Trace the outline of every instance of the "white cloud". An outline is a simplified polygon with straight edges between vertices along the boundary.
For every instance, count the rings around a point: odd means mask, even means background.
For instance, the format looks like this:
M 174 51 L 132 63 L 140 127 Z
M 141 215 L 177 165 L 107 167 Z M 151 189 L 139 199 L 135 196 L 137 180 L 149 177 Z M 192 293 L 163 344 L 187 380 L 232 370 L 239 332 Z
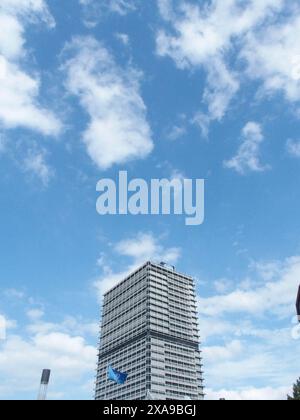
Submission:
M 95 321 L 94 322 L 82 320 L 81 318 L 77 318 L 70 316 L 65 316 L 61 323 L 46 322 L 44 319 L 44 312 L 37 309 L 33 309 L 29 311 L 28 310 L 27 315 L 30 320 L 30 324 L 27 326 L 27 330 L 32 334 L 47 334 L 52 332 L 75 335 L 80 336 L 84 336 L 89 335 L 95 337 L 99 334 L 99 323 Z
M 44 0 L 1 0 L 1 9 L 6 13 L 18 16 L 27 17 L 31 21 L 36 19 L 41 20 L 51 27 L 55 26 L 55 22 L 53 17 L 50 13 L 47 4 Z
M 173 12 L 173 3 L 172 5 L 173 0 L 157 0 L 159 10 L 160 14 L 166 21 L 170 20 L 175 17 L 174 13 Z
M 215 316 L 232 313 L 239 313 L 250 314 L 254 316 L 261 316 L 264 314 L 273 314 L 274 316 L 286 318 L 293 315 L 294 305 L 296 298 L 296 292 L 299 286 L 300 270 L 300 257 L 291 257 L 282 263 L 282 268 L 271 281 L 266 281 L 263 285 L 247 290 L 237 289 L 230 293 L 207 298 L 199 298 L 199 312 L 204 315 Z
M 6 318 L 2 315 L 0 313 L 0 340 L 5 340 L 6 338 Z
M 204 136 L 208 136 L 209 124 L 213 121 L 220 121 L 223 119 L 232 99 L 239 89 L 240 83 L 237 75 L 229 71 L 227 67 L 223 61 L 219 59 L 214 59 L 209 66 L 207 70 L 208 74 L 207 81 L 207 86 L 205 89 L 203 97 L 204 102 L 208 104 L 208 110 L 207 114 L 199 113 L 195 116 L 194 122 L 199 125 Z
M 178 126 L 176 125 L 171 128 L 172 129 L 168 132 L 167 137 L 168 139 L 172 141 L 176 141 L 177 140 L 183 136 L 187 133 L 187 131 L 186 127 L 182 126 Z
M 135 10 L 135 0 L 106 0 L 107 6 L 111 12 L 113 12 L 117 13 L 121 15 L 124 15 L 131 11 Z M 100 2 L 103 4 L 103 1 Z M 105 0 L 104 3 L 105 5 Z
M 267 282 L 274 280 L 280 276 L 285 267 L 285 262 L 274 260 L 276 261 L 262 262 L 252 261 L 249 266 L 250 269 L 254 272 L 256 272 L 261 280 L 259 284 Z M 256 284 L 255 283 L 252 279 L 252 284 Z
M 0 133 L 0 154 L 4 152 L 6 148 L 7 139 L 6 138 L 3 134 Z
M 30 309 L 27 313 L 27 317 L 32 321 L 37 321 L 41 319 L 44 315 L 44 311 L 40 309 Z
M 207 399 L 217 399 L 226 397 L 226 399 L 265 399 L 269 400 L 276 399 L 286 399 L 287 394 L 295 380 L 295 372 L 297 372 L 299 348 L 299 335 L 294 338 L 292 332 L 295 325 L 288 318 L 282 329 L 278 328 L 278 319 L 276 314 L 265 312 L 263 318 L 255 319 L 257 314 L 240 313 L 239 316 L 231 316 L 230 311 L 219 315 L 217 311 L 209 316 L 200 316 L 200 331 L 204 331 L 203 358 L 205 373 Z
M 160 56 L 170 56 L 175 62 L 178 67 L 182 69 L 204 68 L 208 73 L 207 84 L 203 97 L 204 102 L 207 103 L 208 109 L 207 113 L 200 112 L 194 117 L 194 122 L 200 126 L 204 135 L 207 136 L 210 122 L 214 120 L 222 120 L 229 105 L 232 98 L 239 89 L 239 82 L 238 78 L 234 73 L 229 71 L 227 66 L 220 53 L 224 45 L 225 37 L 220 33 L 218 41 L 213 32 L 217 30 L 218 26 L 214 29 L 209 27 L 217 24 L 205 20 L 204 15 L 202 18 L 198 6 L 192 6 L 187 3 L 181 2 L 179 7 L 181 14 L 176 14 L 171 8 L 171 2 L 160 2 L 160 9 L 164 17 L 172 21 L 175 31 L 175 35 L 169 35 L 163 30 L 158 32 L 157 39 L 157 51 Z
M 23 170 L 26 172 L 38 177 L 41 181 L 44 186 L 47 186 L 50 180 L 54 176 L 54 171 L 47 163 L 45 159 L 45 154 L 46 154 L 44 150 L 36 151 L 38 150 L 30 150 L 28 154 L 23 163 Z
M 83 18 L 84 23 L 88 28 L 92 28 L 96 26 L 104 15 L 114 13 L 118 15 L 123 16 L 127 15 L 127 14 L 136 10 L 136 4 L 137 0 L 79 0 L 79 2 L 83 8 L 84 20 Z
M 224 162 L 224 166 L 229 169 L 233 169 L 239 173 L 244 174 L 249 171 L 256 172 L 261 172 L 269 169 L 269 166 L 263 165 L 260 162 L 259 156 L 260 154 L 260 146 L 264 139 L 261 125 L 254 122 L 248 122 L 242 131 L 242 144 L 238 150 L 237 155 L 230 160 Z
M 224 346 L 224 350 L 220 359 L 205 359 L 204 353 L 204 360 L 206 376 L 206 381 L 209 388 L 217 389 L 217 387 L 231 390 L 233 382 L 237 392 L 244 387 L 256 387 L 265 386 L 290 388 L 296 378 L 298 362 L 297 355 L 299 352 L 299 342 L 292 339 L 290 335 L 290 331 L 286 331 L 286 338 L 283 342 L 279 341 L 282 337 L 274 342 L 274 337 L 279 331 L 271 330 L 269 336 L 273 338 L 270 342 L 267 338 L 254 337 L 243 341 L 242 352 L 237 351 L 234 355 L 230 351 L 226 359 L 226 343 Z M 228 337 L 226 341 L 231 340 Z
M 290 155 L 297 158 L 300 158 L 300 141 L 296 141 L 296 140 L 289 139 L 287 142 L 287 150 Z
M 4 296 L 10 299 L 16 300 L 20 300 L 24 299 L 25 295 L 24 292 L 16 289 L 5 289 L 3 293 Z
M 245 46 L 241 53 L 241 57 L 247 61 L 248 67 L 248 75 L 252 78 L 262 80 L 264 93 L 273 93 L 277 91 L 282 91 L 288 101 L 294 102 L 300 100 L 300 50 L 298 41 L 300 34 L 300 8 L 294 10 L 294 14 L 282 22 L 259 31 L 248 34 Z
M 199 320 L 200 327 L 201 339 L 204 343 L 209 341 L 210 339 L 223 337 L 233 333 L 233 331 L 237 330 L 236 326 L 231 322 L 223 319 L 209 316 L 204 316 L 202 313 Z
M 20 392 L 30 393 L 32 399 L 36 399 L 36 394 L 41 372 L 45 367 L 52 369 L 52 379 L 51 388 L 60 387 L 69 387 L 70 394 L 74 385 L 78 386 L 82 380 L 83 376 L 94 371 L 96 363 L 96 356 L 97 352 L 95 348 L 88 345 L 82 337 L 71 336 L 66 334 L 51 332 L 53 333 L 33 335 L 26 340 L 19 336 L 9 336 L 7 340 L 3 342 L 0 348 L 0 367 L 1 377 L 5 378 L 0 387 L 2 396 L 13 396 Z
M 79 3 L 84 6 L 92 6 L 95 8 L 92 10 L 100 9 L 103 11 L 107 11 L 115 13 L 122 15 L 126 15 L 129 12 L 135 10 L 136 6 L 135 5 L 135 0 L 79 0 Z
M 214 286 L 215 290 L 219 293 L 224 293 L 226 292 L 232 287 L 233 283 L 231 280 L 224 278 L 220 278 L 222 279 L 219 279 L 214 282 Z
M 4 315 L 0 313 L 0 341 L 5 340 L 6 340 L 7 336 L 7 333 L 10 331 L 8 330 L 15 329 L 17 326 L 17 322 L 14 320 L 9 319 Z
M 0 25 L 2 29 L 0 36 L 0 50 L 4 56 L 10 59 L 20 56 L 22 52 L 24 42 L 23 35 L 24 28 L 17 19 L 13 16 L 1 13 L 1 7 L 0 9 Z M 1 78 L 3 78 L 6 72 L 5 71 L 6 64 L 3 57 L 1 57 L 0 65 L 1 71 Z
M 300 53 L 298 41 L 300 30 L 300 11 L 296 1 L 292 0 L 289 4 L 283 0 L 247 0 L 243 2 L 236 0 L 216 0 L 205 2 L 201 5 L 185 0 L 158 0 L 159 9 L 162 17 L 168 24 L 167 28 L 159 30 L 157 34 L 157 53 L 161 56 L 170 57 L 179 69 L 186 69 L 192 71 L 202 69 L 207 73 L 207 86 L 204 92 L 203 99 L 207 106 L 207 112 L 200 111 L 195 117 L 194 122 L 199 124 L 204 134 L 208 134 L 209 124 L 215 120 L 220 121 L 224 117 L 230 106 L 232 100 L 236 95 L 242 83 L 254 78 L 263 82 L 259 93 L 268 93 L 278 91 L 283 91 L 288 101 L 300 101 Z
M 82 106 L 89 114 L 90 122 L 83 136 L 83 140 L 86 145 L 88 153 L 94 162 L 102 169 L 106 169 L 115 164 L 123 163 L 137 159 L 143 159 L 151 153 L 153 146 L 150 128 L 146 119 L 146 108 L 140 93 L 140 74 L 131 68 L 123 69 L 118 66 L 110 53 L 102 45 L 92 38 L 77 38 L 66 48 L 71 57 L 64 66 L 67 71 L 67 88 L 71 94 L 78 96 Z
M 123 45 L 128 46 L 130 43 L 130 39 L 128 34 L 122 33 L 116 33 L 115 35 L 116 39 L 118 39 Z
M 160 243 L 159 238 L 155 238 L 153 234 L 149 233 L 140 233 L 135 237 L 131 238 L 127 240 L 122 241 L 116 245 L 115 249 L 120 255 L 127 256 L 133 258 L 136 264 L 144 263 L 148 260 L 154 259 L 154 260 L 158 259 L 163 260 L 168 263 L 175 263 L 179 259 L 180 255 L 180 248 L 169 248 L 165 249 Z
M 288 392 L 290 392 L 290 388 L 286 387 L 281 387 L 275 388 L 269 387 L 261 388 L 249 387 L 244 389 L 236 390 L 232 390 L 222 389 L 217 391 L 210 389 L 206 389 L 206 400 L 218 400 L 224 397 L 226 400 L 241 401 L 245 401 L 249 400 L 258 401 L 286 400 Z
M 228 360 L 233 359 L 242 354 L 243 350 L 243 344 L 238 340 L 234 340 L 223 346 L 213 346 L 205 347 L 205 345 L 202 349 L 203 353 L 203 359 L 204 357 L 206 363 L 215 361 L 216 360 L 220 361 L 221 360 Z
M 114 272 L 111 267 L 106 265 L 102 266 L 104 273 L 105 274 L 94 283 L 99 292 L 100 297 L 119 282 L 128 276 L 133 271 L 137 269 L 141 265 L 148 261 L 163 261 L 170 264 L 175 264 L 180 257 L 181 251 L 179 248 L 164 248 L 161 244 L 161 238 L 157 238 L 151 233 L 139 233 L 137 236 L 121 241 L 114 246 L 114 249 L 117 254 L 121 256 L 129 257 L 132 261 L 124 271 L 120 272 Z
M 167 17 L 171 18 L 174 29 L 174 35 L 170 34 L 163 30 L 158 33 L 157 44 L 159 55 L 167 55 L 174 59 L 178 67 L 183 68 L 188 68 L 192 66 L 201 66 L 207 63 L 211 58 L 220 57 L 231 48 L 232 44 L 234 38 L 242 36 L 252 30 L 269 16 L 280 10 L 283 4 L 283 0 L 266 0 L 262 2 L 258 0 L 250 0 L 242 4 L 236 0 L 230 0 L 225 2 L 220 0 L 215 0 L 203 6 L 196 5 L 191 2 L 180 0 L 175 7 L 173 2 L 173 10 L 170 9 L 171 2 L 168 2 L 168 10 Z M 163 9 L 166 17 L 166 4 L 165 2 Z M 162 7 L 162 1 L 159 6 Z
M 39 92 L 40 83 L 38 79 L 33 78 L 21 70 L 19 63 L 9 62 L 5 57 L 0 55 L 2 77 L 0 79 L 0 88 L 1 92 L 0 101 L 0 122 L 2 122 L 3 127 L 8 129 L 15 128 L 19 126 L 28 128 L 42 133 L 46 135 L 56 135 L 60 132 L 61 126 L 56 117 L 49 111 L 39 106 L 37 99 Z
M 40 86 L 40 81 L 38 76 L 30 76 L 23 68 L 22 62 L 26 55 L 26 43 L 24 35 L 27 24 L 31 23 L 42 22 L 46 23 L 48 26 L 53 27 L 55 23 L 47 8 L 47 4 L 42 0 L 2 0 L 0 6 L 0 25 L 2 29 L 0 36 L 0 124 L 6 129 L 10 129 L 18 127 L 23 127 L 40 132 L 45 135 L 57 135 L 61 129 L 61 123 L 52 112 L 42 106 L 38 101 Z
M 298 286 L 300 269 L 300 257 L 295 257 L 283 261 L 251 264 L 250 269 L 253 275 L 261 275 L 261 281 L 257 283 L 256 278 L 251 283 L 253 287 L 245 291 L 237 288 L 234 292 L 219 295 L 209 298 L 201 298 L 199 302 L 200 324 L 207 399 L 216 399 L 223 398 L 237 400 L 262 400 L 285 399 L 294 381 L 297 370 L 300 347 L 299 335 L 293 335 L 293 331 L 296 325 L 292 321 L 292 317 L 295 312 L 295 299 Z
M 5 340 L 0 342 L 0 373 L 2 380 L 0 386 L 1 397 L 13 398 L 18 394 L 30 399 L 36 399 L 40 377 L 42 369 L 47 368 L 52 370 L 49 396 L 56 399 L 83 398 L 89 393 L 88 397 L 92 399 L 92 386 L 80 394 L 80 388 L 85 381 L 90 383 L 94 374 L 97 357 L 97 349 L 87 343 L 85 336 L 99 333 L 94 324 L 93 329 L 90 323 L 67 316 L 62 323 L 58 324 L 43 321 L 44 312 L 39 309 L 31 309 L 27 313 L 30 323 L 22 330 L 22 334 L 12 334 L 9 330 Z M 25 339 L 24 330 L 27 334 Z

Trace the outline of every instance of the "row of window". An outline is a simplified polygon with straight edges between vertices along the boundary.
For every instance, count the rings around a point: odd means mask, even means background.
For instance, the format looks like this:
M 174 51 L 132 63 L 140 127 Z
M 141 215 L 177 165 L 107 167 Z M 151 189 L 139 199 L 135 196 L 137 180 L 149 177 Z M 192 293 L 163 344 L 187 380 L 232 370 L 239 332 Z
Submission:
M 191 377 L 190 377 L 172 374 L 170 373 L 166 373 L 165 376 L 168 380 L 177 381 L 177 385 L 179 382 L 180 386 L 187 383 L 191 384 L 194 384 L 196 377 L 194 372 L 192 379 Z
M 113 337 L 116 333 L 117 335 L 120 331 L 123 333 L 128 330 L 132 329 L 141 324 L 145 324 L 146 322 L 146 310 L 145 308 L 141 308 L 140 312 L 135 314 L 133 317 L 128 319 L 127 317 L 123 320 L 124 319 L 120 319 L 118 323 L 116 323 L 116 326 L 102 329 L 101 341 L 102 340 L 103 340 L 107 337 Z
M 104 300 L 104 308 L 110 304 L 114 303 L 115 305 L 115 300 L 121 296 L 123 295 L 127 295 L 134 289 L 142 284 L 147 282 L 147 275 L 145 272 L 136 275 L 121 282 L 117 287 L 106 294 Z
M 102 400 L 104 399 L 107 400 L 113 400 L 117 399 L 122 400 L 126 400 L 130 399 L 134 400 L 136 399 L 145 397 L 146 393 L 146 389 L 143 383 L 141 382 L 136 388 L 135 390 L 125 391 L 125 390 L 120 391 L 120 389 L 116 391 L 112 392 L 105 391 L 105 389 L 100 392 L 97 391 L 97 397 Z
M 164 272 L 155 271 L 151 270 L 149 275 L 158 278 L 162 278 L 164 281 L 166 278 L 170 281 L 176 282 L 177 283 L 183 286 L 187 285 L 185 284 L 193 285 L 194 283 L 193 279 L 176 273 Z
M 104 304 L 103 313 L 103 318 L 112 313 L 114 313 L 114 314 L 120 310 L 125 306 L 137 299 L 136 298 L 142 294 L 147 295 L 147 287 L 144 283 L 138 286 L 140 287 L 135 287 L 131 294 L 129 293 L 125 293 L 115 298 L 113 302 L 107 303 Z
M 116 338 L 111 338 L 106 342 L 102 342 L 101 340 L 100 348 L 100 352 L 102 353 L 109 350 L 110 349 L 114 349 L 128 340 L 137 336 L 145 331 L 145 327 L 146 326 L 142 325 L 134 330 L 131 330 L 133 331 L 121 335 Z
M 172 388 L 191 391 L 197 391 L 197 386 L 193 386 L 184 384 L 179 384 L 175 382 L 166 381 L 166 387 L 170 387 L 172 391 Z
M 173 359 L 174 361 L 174 363 L 178 361 L 187 361 L 194 362 L 194 357 L 191 357 L 178 354 L 171 352 L 166 351 L 165 356 L 166 354 L 166 361 L 170 361 L 172 363 Z
M 180 368 L 169 365 L 166 365 L 165 368 L 166 371 L 180 374 L 185 375 L 195 376 L 196 373 L 195 370 L 191 370 L 185 369 Z M 195 366 L 192 367 L 195 368 Z
M 131 316 L 129 314 L 141 306 L 145 306 L 147 301 L 147 297 L 145 296 L 146 297 L 142 298 L 137 302 L 133 304 L 130 301 L 130 305 L 127 305 L 121 308 L 117 308 L 108 315 L 103 316 L 102 321 L 102 327 L 104 327 L 109 324 L 113 322 L 117 322 L 117 320 L 121 318 L 127 316 L 127 317 Z
M 194 349 L 186 348 L 186 347 L 175 344 L 168 343 L 164 343 L 164 346 L 166 349 L 176 351 L 176 354 L 181 353 L 181 354 L 190 355 L 194 355 Z

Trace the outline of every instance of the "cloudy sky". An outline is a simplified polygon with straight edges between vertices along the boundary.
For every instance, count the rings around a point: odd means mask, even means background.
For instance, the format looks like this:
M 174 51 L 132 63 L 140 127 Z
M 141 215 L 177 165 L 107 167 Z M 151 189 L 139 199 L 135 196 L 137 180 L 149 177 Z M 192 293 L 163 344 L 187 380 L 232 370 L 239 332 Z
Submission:
M 0 0 L 0 178 L 1 189 L 0 254 L 0 326 L 6 321 L 6 336 L 0 332 L 0 399 L 36 398 L 41 368 L 51 368 L 53 372 L 49 397 L 60 399 L 92 399 L 101 296 L 104 291 L 145 260 L 164 260 L 196 278 L 206 386 L 208 398 L 263 399 L 284 399 L 299 375 L 300 332 L 297 327 L 294 304 L 300 277 L 300 45 L 300 8 L 298 0 Z M 130 178 L 204 178 L 206 182 L 205 223 L 198 227 L 186 227 L 182 216 L 99 216 L 96 212 L 96 183 L 102 177 L 116 178 L 119 170 L 128 170 Z

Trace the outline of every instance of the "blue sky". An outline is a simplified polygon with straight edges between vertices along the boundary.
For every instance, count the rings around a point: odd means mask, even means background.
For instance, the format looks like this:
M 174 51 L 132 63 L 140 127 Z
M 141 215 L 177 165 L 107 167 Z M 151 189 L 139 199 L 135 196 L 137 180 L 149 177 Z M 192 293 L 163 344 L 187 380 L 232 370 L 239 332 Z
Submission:
M 0 316 L 6 320 L 7 334 L 0 342 L 0 399 L 35 398 L 41 369 L 47 367 L 53 370 L 50 397 L 60 399 L 92 399 L 93 393 L 101 293 L 147 259 L 164 260 L 196 277 L 206 385 L 208 398 L 269 399 L 284 398 L 299 375 L 300 340 L 295 318 L 295 299 L 300 276 L 300 197 L 298 193 L 300 180 L 300 8 L 296 0 L 216 0 L 212 1 L 156 0 L 149 2 L 137 0 L 2 0 L 0 7 L 0 165 L 1 202 L 0 243 Z M 186 227 L 182 216 L 99 216 L 96 212 L 96 183 L 101 178 L 116 178 L 119 170 L 127 170 L 130 178 L 202 178 L 206 180 L 205 223 L 198 227 Z

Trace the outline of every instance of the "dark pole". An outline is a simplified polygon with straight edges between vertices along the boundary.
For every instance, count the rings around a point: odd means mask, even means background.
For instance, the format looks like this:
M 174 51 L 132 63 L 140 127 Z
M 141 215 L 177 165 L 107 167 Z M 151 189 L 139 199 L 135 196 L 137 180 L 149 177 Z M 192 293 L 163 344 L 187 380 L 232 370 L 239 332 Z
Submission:
M 38 400 L 46 400 L 47 394 L 47 390 L 50 378 L 51 372 L 49 369 L 44 369 L 42 373 L 41 381 L 40 386 L 39 394 L 38 396 Z
M 300 287 L 299 285 L 298 295 L 296 305 L 298 320 L 300 323 Z

